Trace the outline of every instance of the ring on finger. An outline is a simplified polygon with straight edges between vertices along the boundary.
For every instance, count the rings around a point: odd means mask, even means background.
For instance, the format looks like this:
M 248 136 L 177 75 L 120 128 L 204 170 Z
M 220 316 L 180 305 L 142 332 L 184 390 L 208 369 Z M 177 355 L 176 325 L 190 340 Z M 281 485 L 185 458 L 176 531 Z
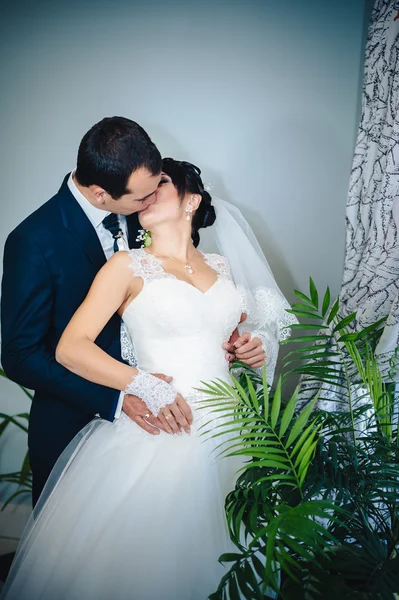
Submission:
M 167 413 L 169 414 L 165 415 L 165 418 L 168 419 L 172 419 L 174 418 L 172 414 L 173 413 Z
M 144 419 L 148 419 L 151 415 L 151 413 L 147 413 L 144 415 Z

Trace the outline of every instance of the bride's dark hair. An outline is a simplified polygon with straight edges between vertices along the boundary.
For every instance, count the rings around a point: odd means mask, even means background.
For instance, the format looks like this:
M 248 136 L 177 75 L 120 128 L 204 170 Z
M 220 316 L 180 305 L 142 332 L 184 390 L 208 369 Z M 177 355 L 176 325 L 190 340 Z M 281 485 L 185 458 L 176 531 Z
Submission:
M 215 222 L 216 216 L 215 210 L 212 204 L 212 199 L 208 191 L 205 190 L 201 177 L 201 170 L 196 166 L 188 162 L 175 160 L 171 158 L 164 158 L 162 162 L 162 169 L 171 179 L 182 201 L 187 193 L 200 194 L 202 199 L 199 206 L 193 215 L 192 224 L 192 238 L 194 246 L 197 247 L 200 241 L 199 229 L 210 226 Z

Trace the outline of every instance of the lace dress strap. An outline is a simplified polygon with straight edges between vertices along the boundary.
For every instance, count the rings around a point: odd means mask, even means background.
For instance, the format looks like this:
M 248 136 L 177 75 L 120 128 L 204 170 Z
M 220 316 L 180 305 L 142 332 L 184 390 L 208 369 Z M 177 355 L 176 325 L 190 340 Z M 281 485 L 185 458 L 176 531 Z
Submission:
M 232 275 L 228 261 L 224 256 L 214 253 L 203 253 L 204 258 L 207 265 L 209 266 L 221 276 L 233 281 Z
M 166 278 L 176 278 L 172 274 L 165 272 L 162 266 L 162 263 L 159 259 L 140 248 L 141 249 L 133 249 L 129 251 L 129 256 L 131 260 L 129 267 L 133 272 L 133 276 L 142 278 L 144 285 L 149 282 L 155 279 Z

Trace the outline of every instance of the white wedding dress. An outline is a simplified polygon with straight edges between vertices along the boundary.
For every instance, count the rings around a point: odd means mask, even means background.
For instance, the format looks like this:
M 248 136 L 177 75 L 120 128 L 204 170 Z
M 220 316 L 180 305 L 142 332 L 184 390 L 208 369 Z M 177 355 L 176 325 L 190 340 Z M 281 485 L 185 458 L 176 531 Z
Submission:
M 77 435 L 57 462 L 23 537 L 12 569 L 1 598 L 12 600 L 205 600 L 216 588 L 227 568 L 217 562 L 222 553 L 236 551 L 228 536 L 224 507 L 225 496 L 234 486 L 241 459 L 217 457 L 213 451 L 221 440 L 200 435 L 199 427 L 212 416 L 198 404 L 203 396 L 196 390 L 203 382 L 217 379 L 230 380 L 222 343 L 228 339 L 240 320 L 241 302 L 224 258 L 214 255 L 204 255 L 207 262 L 218 274 L 217 280 L 205 293 L 164 271 L 159 260 L 140 249 L 130 251 L 133 274 L 144 279 L 144 286 L 141 292 L 125 310 L 123 320 L 134 342 L 139 367 L 145 371 L 173 375 L 173 385 L 192 407 L 194 418 L 191 435 L 147 434 L 124 414 L 112 423 L 96 418 Z

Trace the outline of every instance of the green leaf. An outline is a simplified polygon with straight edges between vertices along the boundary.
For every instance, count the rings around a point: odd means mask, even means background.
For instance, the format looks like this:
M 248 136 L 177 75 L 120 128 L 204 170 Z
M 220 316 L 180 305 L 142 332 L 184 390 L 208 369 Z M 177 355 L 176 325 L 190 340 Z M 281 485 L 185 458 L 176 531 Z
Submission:
M 320 315 L 309 312 L 304 310 L 294 309 L 286 309 L 286 312 L 292 314 L 296 316 L 302 316 L 311 319 L 316 319 L 320 321 L 322 321 L 322 319 Z
M 285 359 L 292 356 L 297 357 L 302 354 L 316 352 L 320 352 L 326 350 L 331 350 L 331 343 L 322 343 L 324 344 L 319 344 L 316 346 L 312 345 L 304 347 L 298 348 L 296 348 L 285 355 Z M 335 352 L 336 356 L 338 356 L 338 352 Z
M 310 414 L 314 407 L 318 398 L 316 397 L 305 407 L 299 415 L 291 431 L 288 439 L 286 445 L 287 448 L 296 440 L 301 433 L 309 418 Z
M 299 469 L 300 480 L 299 482 L 300 486 L 302 486 L 307 473 L 309 467 L 314 455 L 315 449 L 318 443 L 318 439 L 312 443 L 304 455 L 300 464 Z
M 360 339 L 370 334 L 370 333 L 374 333 L 379 330 L 381 325 L 385 324 L 387 317 L 383 317 L 374 323 L 366 327 L 357 333 L 358 339 Z
M 337 341 L 338 343 L 347 342 L 354 342 L 358 339 L 358 335 L 357 332 L 352 332 L 354 333 L 345 334 L 341 335 L 338 339 Z
M 236 379 L 232 376 L 235 386 L 239 393 L 239 395 L 242 401 L 251 409 L 251 405 L 247 395 L 244 389 L 237 379 Z
M 305 330 L 303 331 L 310 330 L 314 330 L 329 329 L 329 326 L 325 325 L 322 325 L 321 319 L 320 318 L 320 323 L 316 324 L 310 323 L 312 324 L 306 324 L 302 323 L 298 324 L 293 324 L 283 329 Z
M 266 459 L 268 460 L 264 460 L 254 461 L 254 462 L 247 465 L 246 464 L 246 468 L 263 467 L 282 469 L 284 470 L 287 469 L 287 464 L 288 463 L 275 460 L 270 460 Z
M 294 460 L 293 459 L 296 454 L 303 446 L 305 442 L 310 436 L 313 430 L 317 430 L 317 431 L 321 428 L 322 424 L 320 424 L 317 428 L 316 426 L 317 418 L 313 420 L 303 432 L 299 439 L 295 445 L 291 453 L 291 460 Z
M 263 575 L 265 566 L 264 566 L 259 558 L 255 553 L 251 558 L 253 565 L 258 576 L 258 577 L 262 577 Z
M 299 384 L 294 392 L 294 393 L 285 408 L 282 416 L 279 433 L 279 437 L 282 438 L 291 422 L 295 409 L 298 395 L 300 388 Z
M 11 420 L 9 419 L 5 419 L 1 422 L 0 427 L 0 436 L 2 435 L 9 424 L 10 424 Z
M 286 468 L 289 466 L 289 462 L 283 454 L 270 452 L 266 449 L 247 448 L 242 448 L 238 450 L 233 452 L 229 452 L 226 456 L 249 456 L 260 459 L 263 461 L 268 461 L 273 460 Z
M 22 485 L 24 484 L 26 479 L 29 475 L 31 471 L 29 459 L 29 452 L 27 452 L 24 459 L 21 470 L 19 484 Z
M 240 599 L 247 598 L 252 598 L 255 600 L 259 597 L 254 590 L 248 583 L 248 578 L 244 572 L 245 571 L 241 568 L 236 570 L 236 574 L 239 587 L 241 593 L 240 595 Z M 245 568 L 248 563 L 244 563 L 244 570 Z M 263 600 L 263 598 L 259 599 Z
M 312 300 L 306 296 L 306 295 L 299 291 L 295 289 L 294 291 L 295 295 L 308 304 L 310 304 L 312 307 L 313 305 Z
M 248 375 L 247 374 L 245 375 L 248 388 L 248 391 L 254 407 L 257 413 L 259 413 L 259 403 L 255 388 L 254 387 L 252 382 Z
M 31 401 L 33 400 L 33 394 L 26 389 L 25 387 L 21 386 L 19 386 L 20 388 Z
M 322 334 L 324 335 L 312 336 L 302 336 L 293 338 L 288 340 L 285 340 L 281 343 L 295 343 L 306 342 L 323 340 L 327 340 L 331 339 L 329 335 L 326 335 Z
M 305 311 L 311 313 L 309 314 L 314 314 L 318 310 L 312 306 L 310 306 L 298 303 L 292 303 L 291 306 L 292 309 L 306 310 Z
M 224 553 L 218 558 L 219 563 L 238 561 L 242 559 L 242 555 L 237 553 Z
M 333 333 L 335 333 L 346 327 L 349 324 L 356 318 L 356 312 L 353 312 L 338 323 L 333 330 Z
M 240 595 L 237 582 L 234 576 L 230 580 L 228 585 L 229 595 L 230 600 L 240 600 Z
M 264 596 L 262 595 L 259 587 L 253 570 L 251 566 L 248 561 L 244 563 L 244 570 L 242 573 L 242 577 L 238 576 L 238 580 L 240 587 L 243 592 L 252 593 L 251 598 L 260 600 L 264 600 Z
M 323 299 L 322 308 L 322 313 L 323 319 L 326 315 L 330 304 L 330 290 L 328 286 L 327 288 Z
M 302 459 L 307 452 L 309 447 L 310 447 L 313 442 L 316 435 L 321 426 L 320 424 L 319 428 L 315 428 L 310 434 L 304 441 L 302 446 L 296 458 L 295 463 L 295 467 L 297 467 L 302 461 Z
M 333 320 L 337 314 L 339 309 L 340 302 L 340 298 L 338 297 L 335 302 L 331 310 L 327 319 L 327 324 L 330 324 Z
M 1 511 L 5 510 L 5 509 L 12 501 L 13 500 L 20 495 L 25 494 L 32 494 L 31 489 L 20 489 L 22 490 L 18 490 L 14 493 L 6 500 L 1 509 Z
M 319 300 L 318 299 L 318 294 L 317 289 L 311 276 L 310 279 L 310 295 L 312 302 L 316 309 L 317 307 L 318 309 L 318 304 Z
M 266 375 L 266 365 L 264 365 L 262 372 L 263 395 L 264 397 L 264 418 L 265 422 L 268 422 L 269 404 L 269 397 L 267 380 Z
M 281 392 L 282 378 L 280 377 L 275 391 L 271 409 L 271 418 L 270 420 L 272 429 L 275 429 L 278 418 L 280 412 L 281 400 Z
M 304 560 L 311 561 L 314 557 L 311 551 L 307 547 L 306 545 L 300 543 L 294 538 L 282 532 L 281 537 L 285 544 L 293 550 L 297 554 L 303 558 Z
M 12 423 L 27 433 L 28 432 L 28 428 L 18 421 L 17 422 L 17 417 L 25 418 L 24 414 L 11 416 L 3 413 L 0 413 L 0 418 L 1 418 L 5 419 L 11 423 Z

